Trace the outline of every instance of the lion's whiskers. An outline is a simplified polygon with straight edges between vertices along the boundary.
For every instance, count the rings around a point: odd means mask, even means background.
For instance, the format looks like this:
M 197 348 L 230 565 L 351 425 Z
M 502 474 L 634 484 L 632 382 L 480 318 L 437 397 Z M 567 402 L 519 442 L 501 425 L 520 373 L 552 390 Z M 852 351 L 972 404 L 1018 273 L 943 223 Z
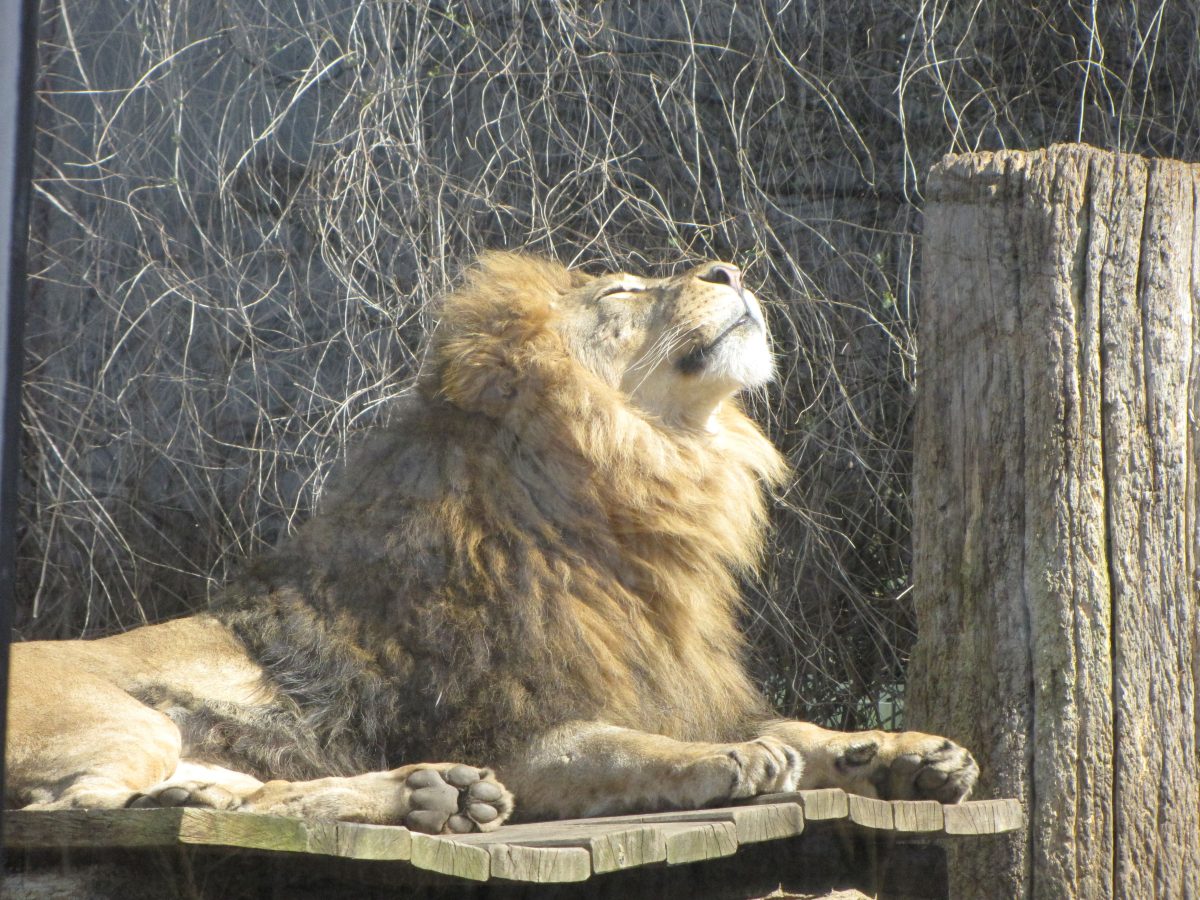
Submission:
M 681 346 L 683 339 L 695 332 L 703 323 L 700 316 L 696 315 L 666 328 L 654 341 L 629 367 L 628 372 L 643 371 L 642 377 L 631 390 L 636 391 L 644 385 L 646 380 L 670 354 Z
M 627 370 L 632 373 L 641 369 L 644 373 L 639 381 L 630 389 L 631 393 L 640 389 L 646 381 L 669 356 L 683 344 L 686 339 L 698 331 L 706 322 L 706 318 L 701 314 L 694 314 L 687 318 L 666 328 Z

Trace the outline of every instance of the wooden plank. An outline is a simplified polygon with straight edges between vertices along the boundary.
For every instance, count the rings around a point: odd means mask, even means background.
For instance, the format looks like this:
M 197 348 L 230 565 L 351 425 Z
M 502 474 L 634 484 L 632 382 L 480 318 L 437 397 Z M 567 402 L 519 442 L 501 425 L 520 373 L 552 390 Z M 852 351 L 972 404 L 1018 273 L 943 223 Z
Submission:
M 734 815 L 738 808 L 729 807 L 689 810 L 681 810 L 586 818 L 551 820 L 539 822 L 502 826 L 500 832 L 521 834 L 530 829 L 555 829 L 568 830 L 582 827 L 609 826 L 626 827 L 631 825 L 686 821 L 733 821 Z
M 589 849 L 578 847 L 536 847 L 513 844 L 493 844 L 486 847 L 491 857 L 490 868 L 491 878 L 531 883 L 553 883 L 586 881 L 592 874 L 591 854 Z
M 979 835 L 1000 833 L 1018 830 L 1024 827 L 1024 817 L 1020 802 L 1012 799 L 968 801 L 955 805 L 948 805 L 943 808 L 945 823 L 945 833 L 955 835 Z
M 450 837 L 433 836 L 417 833 L 410 833 L 411 845 L 410 861 L 414 867 L 429 871 L 473 881 L 485 881 L 489 878 L 491 857 L 487 848 L 468 845 Z
M 569 845 L 602 834 L 644 830 L 654 823 L 642 822 L 640 816 L 595 819 L 561 820 L 507 825 L 491 832 L 444 836 L 444 839 L 471 845 L 511 844 L 534 845 L 549 845 L 556 841 Z
M 288 852 L 306 852 L 309 848 L 308 830 L 303 820 L 277 816 L 193 808 L 182 808 L 177 840 L 181 844 L 231 846 L 252 849 Z
M 786 802 L 736 808 L 731 810 L 739 844 L 749 844 L 795 836 L 803 832 L 805 825 L 805 815 L 802 807 L 796 803 Z
M 402 827 L 339 822 L 307 822 L 306 826 L 308 833 L 308 852 L 359 860 L 402 861 L 411 859 L 411 832 Z
M 932 802 L 887 802 L 847 795 L 838 789 L 773 795 L 774 802 L 723 808 L 537 823 L 504 827 L 485 834 L 433 837 L 396 827 L 309 821 L 257 814 L 195 809 L 9 812 L 6 822 L 8 845 L 14 848 L 78 847 L 221 846 L 332 856 L 355 860 L 408 861 L 416 868 L 476 882 L 497 878 L 512 882 L 541 883 L 580 882 L 595 874 L 659 863 L 688 863 L 732 855 L 740 845 L 800 835 L 810 814 L 815 821 L 844 821 L 875 830 L 894 828 L 902 832 L 953 835 L 983 835 L 1019 829 L 1024 821 L 1020 805 L 1014 800 L 972 801 L 946 808 Z
M 563 821 L 553 824 L 564 825 L 581 825 L 642 823 L 646 824 L 676 822 L 731 822 L 736 826 L 738 844 L 751 843 L 799 835 L 804 829 L 804 812 L 797 802 L 778 802 L 770 804 L 747 806 L 674 811 Z
M 605 833 L 592 840 L 589 845 L 592 858 L 592 868 L 595 873 L 609 872 L 667 860 L 667 850 L 664 836 L 653 825 Z
M 698 821 L 694 822 L 665 822 L 654 826 L 664 837 L 666 848 L 666 860 L 668 864 L 690 863 L 729 856 L 736 852 L 738 845 L 735 825 L 731 822 Z
M 940 832 L 944 826 L 943 805 L 935 801 L 892 801 L 891 805 L 893 813 L 895 830 L 904 833 L 917 833 Z
M 117 810 L 64 810 L 52 811 L 6 810 L 4 814 L 4 840 L 7 847 L 17 849 L 173 846 L 178 843 L 182 809 Z
M 799 792 L 800 800 L 806 820 L 815 821 L 840 819 L 848 816 L 848 795 L 840 789 L 818 789 Z
M 600 873 L 666 861 L 666 846 L 664 836 L 655 830 L 655 824 L 632 821 L 624 817 L 614 817 L 603 821 L 585 819 L 505 826 L 493 832 L 453 837 L 453 841 L 467 846 L 484 847 L 503 844 L 537 847 L 580 847 L 591 854 L 593 872 Z
M 760 795 L 747 802 L 751 806 L 775 804 L 787 802 L 796 803 L 802 806 L 804 817 L 808 821 L 818 821 L 842 819 L 849 815 L 847 794 L 840 789 L 830 788 Z
M 848 819 L 859 826 L 875 830 L 891 831 L 894 827 L 894 819 L 891 802 L 855 795 L 847 795 Z

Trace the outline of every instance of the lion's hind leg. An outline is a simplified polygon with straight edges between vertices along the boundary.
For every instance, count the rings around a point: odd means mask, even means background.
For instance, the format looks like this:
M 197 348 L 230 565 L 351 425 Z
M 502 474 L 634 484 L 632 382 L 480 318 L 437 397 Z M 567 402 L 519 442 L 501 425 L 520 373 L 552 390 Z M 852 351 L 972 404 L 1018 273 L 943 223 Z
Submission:
M 450 763 L 410 765 L 389 771 L 346 777 L 331 777 L 302 782 L 275 780 L 263 783 L 247 775 L 203 763 L 184 761 L 175 775 L 146 791 L 131 804 L 140 807 L 163 806 L 194 806 L 291 816 L 309 819 L 327 819 L 382 824 L 395 824 L 426 833 L 464 833 L 496 829 L 512 814 L 512 796 L 488 770 Z
M 181 751 L 181 736 L 176 724 L 164 714 L 146 706 L 109 681 L 81 670 L 53 652 L 52 644 L 14 645 L 10 681 L 5 797 L 8 804 L 34 810 L 122 808 L 139 790 L 157 782 L 176 769 Z
M 263 782 L 247 774 L 196 760 L 184 759 L 169 777 L 138 792 L 126 805 L 131 808 L 198 807 L 225 810 L 243 809 L 246 799 L 263 787 Z

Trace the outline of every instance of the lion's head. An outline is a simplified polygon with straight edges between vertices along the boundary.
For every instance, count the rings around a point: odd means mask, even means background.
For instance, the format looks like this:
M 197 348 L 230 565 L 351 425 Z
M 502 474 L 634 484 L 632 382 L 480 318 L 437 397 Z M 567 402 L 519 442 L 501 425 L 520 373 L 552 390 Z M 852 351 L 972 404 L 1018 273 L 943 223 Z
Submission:
M 739 269 L 726 263 L 707 263 L 667 278 L 648 278 L 626 273 L 590 276 L 549 261 L 512 254 L 496 253 L 484 256 L 467 275 L 465 285 L 447 300 L 431 346 L 432 371 L 425 384 L 462 408 L 499 417 L 553 379 L 548 368 L 568 361 L 581 365 L 605 387 L 619 392 L 645 413 L 673 426 L 704 427 L 720 404 L 741 389 L 760 386 L 771 378 L 773 367 L 761 305 L 743 283 Z

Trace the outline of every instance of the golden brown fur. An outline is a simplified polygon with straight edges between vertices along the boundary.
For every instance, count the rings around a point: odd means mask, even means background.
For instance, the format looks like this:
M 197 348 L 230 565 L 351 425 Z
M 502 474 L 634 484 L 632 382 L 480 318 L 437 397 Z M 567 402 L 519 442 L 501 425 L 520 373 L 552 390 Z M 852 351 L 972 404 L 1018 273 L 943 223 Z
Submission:
M 322 501 L 320 512 L 276 552 L 249 565 L 214 614 L 177 625 L 168 661 L 145 640 L 146 660 L 110 664 L 123 647 L 101 643 L 19 646 L 17 699 L 29 691 L 9 752 L 18 802 L 65 805 L 178 802 L 395 821 L 430 827 L 495 827 L 510 811 L 507 795 L 492 798 L 493 817 L 468 823 L 410 802 L 411 767 L 385 775 L 349 776 L 424 759 L 454 759 L 497 768 L 526 816 L 562 816 L 709 804 L 772 790 L 830 785 L 884 796 L 962 799 L 978 773 L 968 753 L 941 738 L 917 734 L 839 734 L 800 723 L 775 721 L 743 669 L 737 579 L 758 562 L 766 520 L 763 487 L 783 478 L 784 461 L 736 403 L 735 394 L 770 377 L 770 360 L 761 310 L 733 267 L 712 263 L 670 279 L 580 275 L 549 261 L 498 253 L 483 259 L 443 303 L 416 389 L 400 402 L 390 424 L 367 439 Z M 116 720 L 75 708 L 66 716 L 46 715 L 39 686 L 84 672 L 128 707 Z M 121 724 L 150 716 L 173 749 L 136 773 L 112 777 L 103 746 L 129 743 Z M 93 743 L 100 786 L 48 788 L 47 747 L 66 735 Z M 188 662 L 201 640 L 225 642 L 216 663 L 240 674 L 218 689 Z M 180 755 L 193 768 L 173 776 Z

